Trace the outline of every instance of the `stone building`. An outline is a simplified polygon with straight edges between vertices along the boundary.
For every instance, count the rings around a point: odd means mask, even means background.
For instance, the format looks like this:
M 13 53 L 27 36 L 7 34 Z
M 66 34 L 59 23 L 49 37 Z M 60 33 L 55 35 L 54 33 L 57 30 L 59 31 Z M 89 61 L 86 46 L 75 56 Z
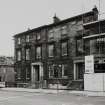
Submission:
M 98 11 L 96 7 L 90 11 L 83 14 L 78 15 L 64 20 L 60 20 L 56 15 L 53 17 L 54 21 L 54 23 L 33 29 L 17 34 L 14 36 L 15 42 L 15 65 L 16 77 L 16 81 L 18 85 L 23 84 L 27 84 L 27 86 L 40 87 L 53 88 L 57 88 L 57 87 L 59 83 L 59 88 L 79 89 L 83 88 L 83 82 L 84 76 L 83 78 L 84 72 L 84 57 L 86 53 L 87 47 L 85 51 L 84 48 L 84 40 L 82 39 L 86 39 L 84 35 L 86 32 L 85 28 L 89 29 L 88 28 L 88 24 L 87 26 L 86 24 L 94 22 L 98 20 Z
M 0 56 L 0 82 L 4 82 L 9 86 L 14 86 L 15 82 L 15 78 L 14 65 L 14 58 L 12 57 Z

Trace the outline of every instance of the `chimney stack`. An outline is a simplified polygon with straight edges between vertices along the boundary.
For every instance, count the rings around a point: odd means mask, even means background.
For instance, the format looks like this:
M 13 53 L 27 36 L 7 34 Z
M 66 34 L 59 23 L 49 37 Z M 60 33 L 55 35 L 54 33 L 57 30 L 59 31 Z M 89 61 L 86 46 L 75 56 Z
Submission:
M 55 16 L 53 18 L 53 22 L 56 23 L 60 22 L 60 20 L 56 15 L 55 13 Z

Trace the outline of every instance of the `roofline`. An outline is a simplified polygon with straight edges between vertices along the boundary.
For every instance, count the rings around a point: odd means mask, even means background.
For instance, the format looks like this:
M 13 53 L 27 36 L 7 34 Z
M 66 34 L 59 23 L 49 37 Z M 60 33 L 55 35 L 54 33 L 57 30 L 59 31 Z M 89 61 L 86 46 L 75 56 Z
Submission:
M 105 22 L 105 19 L 100 19 L 102 20 L 93 21 L 88 23 L 84 23 L 83 26 L 85 26 L 85 27 L 89 25 L 95 24 L 101 22 Z
M 16 37 L 20 35 L 32 32 L 36 30 L 41 30 L 41 29 L 55 26 L 59 25 L 63 23 L 65 23 L 69 21 L 71 21 L 77 18 L 80 18 L 82 16 L 86 16 L 91 14 L 92 12 L 93 14 L 93 11 L 89 11 L 89 12 L 82 13 L 82 14 L 71 17 L 60 21 L 60 22 L 50 24 L 41 26 L 39 27 L 28 30 L 14 35 L 13 37 Z
M 14 35 L 13 37 L 16 37 L 20 35 L 24 35 L 24 34 L 32 32 L 36 30 L 40 30 L 48 26 L 46 25 L 44 25 L 42 26 L 28 30 Z
M 61 22 L 53 23 L 48 25 L 49 27 L 54 26 L 56 26 L 60 24 L 65 23 L 69 21 L 71 21 L 77 18 L 81 18 L 82 20 L 82 16 L 87 16 L 85 15 L 93 14 L 93 11 L 89 11 L 89 12 L 82 13 L 82 14 L 71 17 L 60 21 Z

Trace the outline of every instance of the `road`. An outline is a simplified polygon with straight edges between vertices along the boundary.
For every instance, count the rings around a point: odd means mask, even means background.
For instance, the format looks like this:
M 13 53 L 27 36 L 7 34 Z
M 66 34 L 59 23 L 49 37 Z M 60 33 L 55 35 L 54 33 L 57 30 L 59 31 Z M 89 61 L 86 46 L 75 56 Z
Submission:
M 53 94 L 37 93 L 22 92 L 18 92 L 2 91 L 0 89 L 0 105 L 105 105 L 105 97 L 90 97 L 82 96 L 78 96 L 71 94 L 60 94 L 62 93 L 57 94 Z

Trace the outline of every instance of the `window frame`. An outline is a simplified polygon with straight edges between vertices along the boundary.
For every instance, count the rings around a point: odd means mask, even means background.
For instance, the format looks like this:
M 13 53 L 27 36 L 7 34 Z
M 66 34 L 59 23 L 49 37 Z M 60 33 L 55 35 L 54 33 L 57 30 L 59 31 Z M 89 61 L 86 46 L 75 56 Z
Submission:
M 68 69 L 67 71 L 68 66 L 67 64 L 62 64 L 61 68 L 62 72 L 62 78 L 67 78 L 68 76 Z M 65 66 L 67 66 L 66 68 L 67 74 L 66 76 L 65 73 Z
M 54 65 L 48 65 L 48 68 L 49 78 L 54 78 Z
M 25 40 L 27 43 L 30 42 L 30 35 L 26 35 Z
M 36 34 L 36 38 L 37 42 L 39 40 L 41 40 L 41 33 L 39 32 L 37 33 Z
M 37 47 L 36 45 L 35 52 L 35 58 L 38 59 L 42 59 L 42 45 L 38 45 Z M 40 48 L 40 57 L 37 57 L 38 52 L 37 54 L 37 48 Z
M 21 61 L 22 57 L 22 53 L 21 50 L 17 50 L 17 61 Z
M 50 43 L 49 45 L 48 43 L 48 57 L 53 57 L 54 57 L 54 55 L 54 51 L 55 47 L 54 43 Z M 53 46 L 53 53 L 52 51 L 53 54 L 52 56 L 50 56 L 50 53 L 51 51 L 49 51 L 49 47 L 52 46 Z
M 83 43 L 84 43 L 81 35 L 80 37 L 76 37 L 76 56 L 83 56 L 84 54 L 84 47 Z M 81 48 L 80 49 L 82 49 L 82 52 L 79 51 L 79 48 L 80 46 Z M 77 42 L 80 41 L 82 43 Z M 78 43 L 79 43 L 79 44 L 78 45 Z M 78 47 L 78 46 L 79 46 L 79 47 Z
M 61 57 L 68 56 L 68 45 L 68 40 L 64 40 L 66 41 L 61 41 L 61 56 L 63 56 Z M 63 44 L 66 43 L 66 51 L 67 53 L 65 54 L 63 54 L 64 50 L 63 52 Z M 65 48 L 65 47 L 64 46 L 64 48 Z
M 67 35 L 67 26 L 65 25 L 66 26 L 62 26 L 61 29 L 61 34 L 62 36 Z
M 26 67 L 26 80 L 29 80 L 30 78 L 30 76 L 29 67 Z
M 20 80 L 21 78 L 21 74 L 22 70 L 21 72 L 21 67 L 18 67 L 17 72 L 17 79 Z
M 26 48 L 25 51 L 25 60 L 30 60 L 30 48 Z M 27 55 L 27 49 L 28 51 L 28 58 Z
M 19 36 L 17 39 L 17 44 L 20 45 L 21 43 L 21 38 Z
M 48 34 L 48 40 L 50 40 L 54 39 L 54 30 L 50 30 Z

